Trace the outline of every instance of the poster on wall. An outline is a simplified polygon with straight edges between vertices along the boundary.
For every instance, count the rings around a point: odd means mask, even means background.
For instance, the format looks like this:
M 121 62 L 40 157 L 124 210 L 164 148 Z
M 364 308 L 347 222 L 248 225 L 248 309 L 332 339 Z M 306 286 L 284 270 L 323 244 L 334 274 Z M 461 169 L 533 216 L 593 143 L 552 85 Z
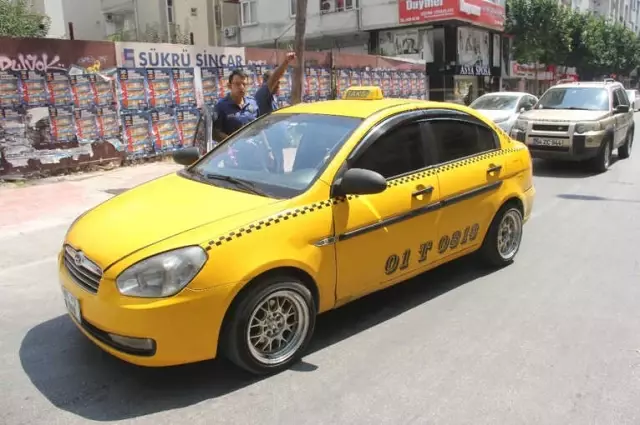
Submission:
M 75 109 L 74 114 L 75 128 L 78 142 L 83 143 L 91 143 L 96 140 L 99 139 L 100 135 L 95 112 L 88 109 Z
M 20 88 L 19 72 L 4 70 L 6 71 L 0 71 L 0 107 L 18 107 L 22 102 L 22 98 Z
M 350 69 L 339 69 L 337 72 L 336 79 L 337 91 L 338 97 L 341 97 L 345 90 L 349 87 L 350 81 Z
M 197 101 L 194 70 L 187 68 L 182 69 L 172 69 L 174 104 L 177 106 L 197 106 Z
M 123 140 L 126 146 L 126 149 L 129 154 L 135 156 L 146 156 L 153 153 L 153 146 L 150 135 L 150 126 L 149 113 L 146 111 L 126 111 L 122 114 L 123 136 Z
M 74 120 L 74 112 L 72 107 L 68 106 L 59 106 L 57 107 L 53 106 L 48 108 L 49 112 L 50 128 L 51 138 L 52 142 L 68 142 L 75 141 L 76 136 L 76 132 Z
M 145 69 L 128 69 L 120 68 L 118 71 L 118 95 L 120 103 L 120 107 L 123 109 L 138 110 L 143 110 L 148 107 L 146 82 L 145 73 L 146 75 Z
M 317 69 L 310 67 L 305 67 L 304 90 L 304 102 L 314 102 L 318 100 L 318 82 Z
M 489 58 L 489 32 L 469 27 L 458 27 L 458 44 L 457 49 L 458 65 L 468 66 L 490 67 Z
M 20 75 L 22 92 L 22 96 L 24 104 L 30 107 L 44 107 L 48 105 L 48 98 L 46 88 L 46 80 L 43 72 L 31 70 L 20 71 Z
M 105 78 L 100 75 L 96 74 L 90 74 L 89 78 L 92 85 L 92 91 L 94 95 L 94 104 L 98 106 L 107 106 L 115 104 L 113 80 Z
M 181 108 L 175 110 L 175 116 L 180 146 L 186 147 L 189 146 L 193 146 L 195 141 L 195 136 L 200 116 L 198 109 L 192 108 Z
M 3 132 L 5 138 L 24 138 L 26 129 L 25 124 L 25 116 L 12 107 L 8 108 L 0 107 L 0 127 Z
M 150 112 L 151 128 L 151 134 L 156 152 L 173 150 L 179 147 L 180 142 L 174 114 L 172 110 L 164 110 L 160 111 L 156 110 Z
M 168 69 L 148 68 L 146 71 L 146 77 L 148 88 L 148 92 L 149 106 L 152 108 L 163 108 L 172 106 L 173 101 L 172 90 L 171 74 Z
M 322 68 L 318 68 L 318 96 L 319 100 L 326 100 L 330 98 L 331 94 L 331 73 L 328 69 Z
M 421 59 L 423 48 L 423 38 L 424 30 L 412 29 L 401 29 L 403 30 L 379 31 L 379 46 L 380 54 L 384 56 L 390 56 L 407 58 L 412 59 Z
M 72 93 L 67 72 L 63 70 L 50 70 L 46 72 L 46 87 L 48 95 L 48 103 L 52 106 L 64 106 L 73 104 Z
M 93 85 L 88 74 L 84 74 L 80 75 L 73 75 L 69 76 L 69 80 L 74 104 L 75 108 L 87 108 L 95 104 L 95 94 L 93 90 Z
M 202 86 L 204 103 L 208 105 L 214 105 L 220 98 L 224 97 L 226 90 L 224 86 L 224 76 L 222 70 L 218 68 L 204 68 L 201 70 L 202 80 Z
M 116 106 L 107 106 L 105 107 L 100 107 L 96 108 L 96 114 L 99 136 L 100 139 L 113 143 L 117 140 L 118 145 L 113 144 L 117 148 L 121 149 L 120 142 L 121 131 Z
M 494 67 L 500 67 L 501 63 L 501 42 L 500 35 L 494 33 L 493 38 L 493 44 L 492 65 Z

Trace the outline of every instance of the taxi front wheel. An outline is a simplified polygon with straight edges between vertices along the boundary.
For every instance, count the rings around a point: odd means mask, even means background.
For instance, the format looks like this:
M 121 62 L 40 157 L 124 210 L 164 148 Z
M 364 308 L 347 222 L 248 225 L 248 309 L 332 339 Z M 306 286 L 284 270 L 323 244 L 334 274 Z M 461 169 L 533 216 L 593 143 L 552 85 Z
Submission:
M 490 266 L 501 267 L 509 264 L 513 261 L 519 250 L 522 238 L 523 230 L 523 216 L 521 211 L 513 204 L 506 204 L 498 211 L 493 220 L 486 235 L 482 246 L 480 250 L 480 254 L 485 263 Z
M 284 370 L 299 359 L 310 341 L 314 330 L 316 317 L 316 308 L 313 296 L 307 287 L 297 279 L 289 276 L 274 276 L 265 278 L 248 289 L 241 297 L 233 311 L 225 333 L 225 338 L 222 348 L 227 358 L 240 367 L 254 374 L 271 374 Z

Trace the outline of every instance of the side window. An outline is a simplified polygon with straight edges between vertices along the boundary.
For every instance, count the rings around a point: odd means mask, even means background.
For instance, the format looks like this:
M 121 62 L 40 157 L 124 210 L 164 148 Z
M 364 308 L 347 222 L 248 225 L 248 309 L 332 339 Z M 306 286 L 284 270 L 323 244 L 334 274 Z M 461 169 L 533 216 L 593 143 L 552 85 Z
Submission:
M 449 119 L 444 119 L 440 120 L 434 120 L 429 122 L 431 133 L 437 143 L 439 154 L 438 162 L 442 163 L 457 160 L 465 157 L 479 154 L 488 151 L 496 149 L 498 145 L 492 131 L 484 126 L 468 122 Z
M 534 105 L 537 103 L 537 99 L 535 97 L 531 96 L 527 96 L 526 98 L 529 106 L 528 105 L 528 110 L 533 109 Z
M 421 123 L 412 123 L 403 125 L 391 129 L 379 137 L 356 161 L 351 168 L 361 168 L 371 170 L 379 173 L 387 179 L 396 176 L 417 170 L 427 166 L 424 155 L 421 134 Z
M 616 92 L 619 98 L 619 104 L 628 106 L 629 105 L 630 105 L 627 95 L 625 91 L 621 89 L 617 89 Z
M 620 98 L 618 95 L 617 90 L 616 90 L 612 92 L 613 107 L 614 109 L 621 104 L 620 99 Z
M 519 101 L 516 107 L 516 112 L 519 112 L 523 107 L 526 111 L 528 108 L 528 103 L 526 97 L 522 97 Z

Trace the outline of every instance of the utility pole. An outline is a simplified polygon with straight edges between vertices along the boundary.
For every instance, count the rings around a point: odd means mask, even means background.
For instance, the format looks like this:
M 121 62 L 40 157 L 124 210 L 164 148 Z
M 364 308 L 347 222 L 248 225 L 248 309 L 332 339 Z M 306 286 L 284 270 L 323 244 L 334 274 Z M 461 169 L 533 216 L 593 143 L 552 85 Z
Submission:
M 307 0 L 296 0 L 295 33 L 295 42 L 294 47 L 296 55 L 296 67 L 293 74 L 291 102 L 292 104 L 296 104 L 302 102 L 303 86 L 303 82 L 305 70 L 305 60 L 304 56 L 305 48 L 306 19 L 307 9 Z

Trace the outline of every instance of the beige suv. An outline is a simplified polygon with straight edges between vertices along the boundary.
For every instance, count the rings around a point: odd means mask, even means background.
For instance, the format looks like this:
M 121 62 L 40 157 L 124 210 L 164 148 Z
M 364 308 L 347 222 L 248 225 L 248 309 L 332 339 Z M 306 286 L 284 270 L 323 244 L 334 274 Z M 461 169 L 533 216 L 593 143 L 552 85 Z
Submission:
M 558 160 L 587 161 L 597 172 L 605 172 L 609 167 L 612 150 L 617 149 L 619 157 L 624 159 L 630 157 L 634 135 L 634 117 L 627 94 L 622 84 L 611 81 L 602 82 L 577 82 L 555 85 L 544 93 L 532 110 L 522 113 L 511 130 L 511 137 L 526 144 L 533 158 Z

